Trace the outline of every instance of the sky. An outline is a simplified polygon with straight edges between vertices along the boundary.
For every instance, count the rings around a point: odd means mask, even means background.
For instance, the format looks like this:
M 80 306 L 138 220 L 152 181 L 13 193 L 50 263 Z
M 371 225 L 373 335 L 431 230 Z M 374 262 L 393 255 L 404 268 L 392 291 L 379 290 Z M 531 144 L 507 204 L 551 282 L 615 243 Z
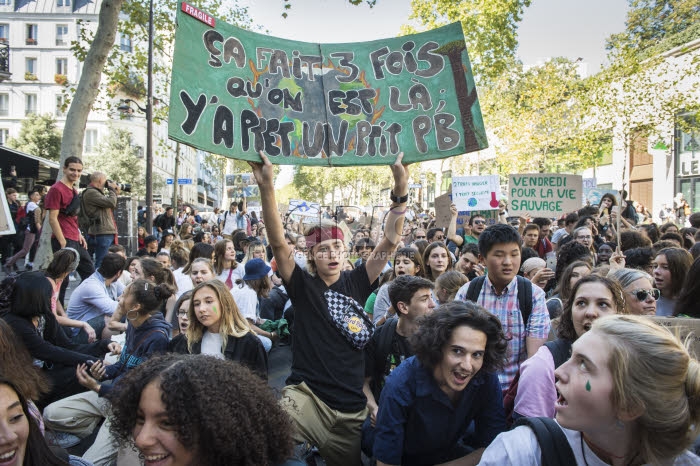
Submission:
M 533 0 L 531 6 L 526 9 L 518 30 L 519 44 L 518 54 L 525 65 L 534 65 L 549 57 L 564 56 L 574 60 L 581 57 L 588 66 L 588 73 L 596 73 L 605 62 L 604 40 L 611 34 L 622 31 L 628 6 L 625 0 Z M 292 5 L 287 18 L 282 18 L 284 0 L 241 0 L 243 4 L 248 6 L 253 21 L 267 30 L 271 35 L 294 40 L 331 43 L 364 41 L 396 36 L 402 24 L 409 24 L 410 0 L 379 0 L 373 9 L 364 4 L 357 6 L 350 5 L 346 0 L 290 0 Z

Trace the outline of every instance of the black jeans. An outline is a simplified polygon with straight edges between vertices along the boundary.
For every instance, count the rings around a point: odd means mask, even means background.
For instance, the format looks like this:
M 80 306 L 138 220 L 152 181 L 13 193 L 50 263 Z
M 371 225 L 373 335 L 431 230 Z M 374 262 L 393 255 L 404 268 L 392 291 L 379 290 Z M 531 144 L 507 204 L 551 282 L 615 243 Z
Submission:
M 66 241 L 66 246 L 75 249 L 80 254 L 80 261 L 77 268 L 77 271 L 83 281 L 95 272 L 92 260 L 87 250 L 76 241 L 68 239 Z M 65 293 L 69 283 L 69 279 L 67 276 L 62 283 L 59 295 L 59 300 L 65 309 L 64 301 Z M 52 238 L 51 241 L 52 250 L 54 253 L 60 249 L 60 244 L 56 238 Z

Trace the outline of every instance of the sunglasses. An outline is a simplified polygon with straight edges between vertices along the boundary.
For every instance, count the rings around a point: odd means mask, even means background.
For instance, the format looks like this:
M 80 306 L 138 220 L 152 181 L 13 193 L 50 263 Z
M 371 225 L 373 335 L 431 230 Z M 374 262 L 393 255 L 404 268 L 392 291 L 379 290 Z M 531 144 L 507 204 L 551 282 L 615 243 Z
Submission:
M 634 295 L 638 301 L 642 302 L 647 300 L 648 296 L 651 295 L 655 301 L 660 298 L 660 290 L 654 288 L 652 289 L 639 289 L 631 291 L 630 294 Z
M 477 220 L 473 221 L 473 224 L 480 225 L 485 225 L 486 223 L 486 221 L 482 220 Z
M 425 234 L 424 236 L 417 236 L 414 238 L 419 239 L 426 239 L 426 238 Z

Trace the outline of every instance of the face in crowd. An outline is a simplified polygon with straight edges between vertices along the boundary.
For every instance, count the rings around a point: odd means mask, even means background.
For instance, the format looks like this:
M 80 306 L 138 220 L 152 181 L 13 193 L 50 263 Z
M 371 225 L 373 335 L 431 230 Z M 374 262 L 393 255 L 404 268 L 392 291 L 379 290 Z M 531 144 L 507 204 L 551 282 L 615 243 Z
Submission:
M 459 258 L 455 264 L 455 270 L 456 270 L 466 275 L 473 271 L 479 262 L 478 258 L 471 252 L 467 252 L 461 254 Z
M 487 339 L 487 335 L 483 332 L 462 324 L 462 326 L 455 327 L 449 340 L 443 348 L 443 356 L 442 361 L 433 368 L 433 376 L 440 387 L 451 399 L 455 399 L 467 386 L 483 365 Z

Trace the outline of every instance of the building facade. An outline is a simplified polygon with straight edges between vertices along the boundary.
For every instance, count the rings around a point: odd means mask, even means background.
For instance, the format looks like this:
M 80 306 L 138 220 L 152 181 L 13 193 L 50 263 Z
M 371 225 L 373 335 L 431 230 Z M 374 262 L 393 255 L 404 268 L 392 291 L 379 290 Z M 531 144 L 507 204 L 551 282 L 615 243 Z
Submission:
M 23 120 L 30 114 L 50 114 L 55 118 L 58 129 L 62 131 L 66 123 L 66 97 L 79 81 L 83 65 L 70 50 L 71 42 L 79 39 L 82 28 L 96 29 L 101 0 L 0 0 L 0 145 L 4 145 L 10 137 L 18 136 Z M 214 188 L 220 175 L 215 171 L 201 166 L 202 159 L 194 149 L 180 144 L 177 157 L 176 144 L 167 138 L 167 123 L 154 125 L 153 138 L 154 155 L 153 171 L 156 176 L 166 180 L 174 178 L 177 164 L 177 178 L 192 180 L 191 184 L 179 185 L 178 201 L 205 209 L 212 203 L 218 205 L 220 193 L 216 194 Z M 136 111 L 126 115 L 113 110 L 94 110 L 89 115 L 85 130 L 84 157 L 88 158 L 97 154 L 100 142 L 109 135 L 110 127 L 127 129 L 133 134 L 133 142 L 138 148 L 140 163 L 145 163 L 146 131 L 145 115 Z M 154 198 L 165 205 L 173 202 L 174 184 L 165 184 L 154 189 Z M 118 34 L 115 45 L 128 54 L 136 46 L 128 36 Z M 143 180 L 123 180 L 124 182 L 143 183 Z M 119 104 L 118 98 L 110 107 L 115 109 Z M 9 73 L 5 73 L 5 63 Z M 139 104 L 145 108 L 145 102 Z

